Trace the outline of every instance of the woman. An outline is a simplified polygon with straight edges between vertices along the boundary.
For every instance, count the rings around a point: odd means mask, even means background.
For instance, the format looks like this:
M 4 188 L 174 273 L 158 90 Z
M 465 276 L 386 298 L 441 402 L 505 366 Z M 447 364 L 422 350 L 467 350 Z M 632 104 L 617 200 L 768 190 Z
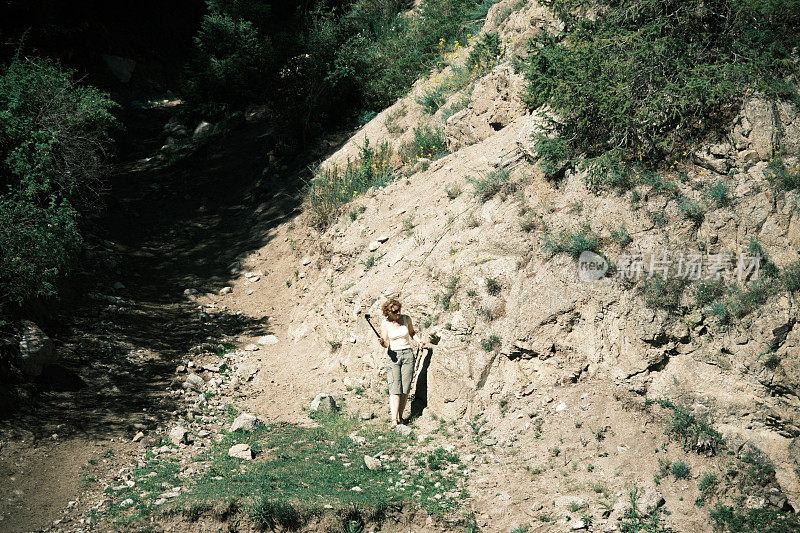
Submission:
M 425 344 L 414 328 L 410 317 L 401 313 L 401 303 L 396 299 L 389 299 L 382 306 L 382 312 L 385 317 L 380 326 L 380 336 L 379 343 L 384 347 L 388 347 L 389 362 L 387 368 L 387 375 L 389 386 L 389 403 L 392 420 L 392 428 L 403 423 L 403 412 L 406 406 L 414 373 L 415 359 L 411 343 L 412 339 L 422 348 Z

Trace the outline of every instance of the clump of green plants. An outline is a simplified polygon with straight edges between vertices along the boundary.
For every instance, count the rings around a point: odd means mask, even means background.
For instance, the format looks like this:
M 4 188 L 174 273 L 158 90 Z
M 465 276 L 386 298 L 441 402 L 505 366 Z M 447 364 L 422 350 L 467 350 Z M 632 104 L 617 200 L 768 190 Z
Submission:
M 683 198 L 678 201 L 678 209 L 683 217 L 691 221 L 696 225 L 700 225 L 703 221 L 705 217 L 705 213 L 699 203 Z
M 630 504 L 620 522 L 620 531 L 627 533 L 666 533 L 669 531 L 664 524 L 662 515 L 664 513 L 662 508 L 649 509 L 644 512 L 640 512 L 638 503 L 642 495 L 642 490 L 635 484 L 629 489 L 629 496 Z
M 619 230 L 611 232 L 611 240 L 615 242 L 621 249 L 625 248 L 633 242 L 633 240 L 628 231 L 624 226 L 621 226 Z
M 781 512 L 776 509 L 767 507 L 756 509 L 743 509 L 718 503 L 708 514 L 716 530 L 722 531 L 756 533 L 783 533 L 800 530 L 800 519 L 795 515 Z
M 741 95 L 754 88 L 770 96 L 791 97 L 796 91 L 783 81 L 792 68 L 789 57 L 799 41 L 800 18 L 793 0 L 780 0 L 768 3 L 752 0 L 723 0 L 711 6 L 703 1 L 674 2 L 669 0 L 627 0 L 611 3 L 600 17 L 585 17 L 589 4 L 581 0 L 554 0 L 550 5 L 567 26 L 558 36 L 545 32 L 531 45 L 525 73 L 528 82 L 525 98 L 530 110 L 548 104 L 565 119 L 558 132 L 573 153 L 585 153 L 589 164 L 600 157 L 622 165 L 640 161 L 650 167 L 674 169 L 696 141 L 734 116 L 740 105 Z
M 501 344 L 501 340 L 499 336 L 495 334 L 492 334 L 487 337 L 481 340 L 481 347 L 486 351 L 493 351 L 499 348 Z
M 493 296 L 498 294 L 502 291 L 502 286 L 501 282 L 496 279 L 488 276 L 485 280 L 488 293 Z
M 600 239 L 587 225 L 578 231 L 563 229 L 556 233 L 551 233 L 545 236 L 541 244 L 543 251 L 547 253 L 551 257 L 559 253 L 567 253 L 576 260 L 584 251 L 589 251 L 598 252 L 600 245 Z
M 366 211 L 366 206 L 359 206 L 359 207 L 351 209 L 348 214 L 351 221 L 355 221 L 359 215 Z
M 701 280 L 695 288 L 695 299 L 697 306 L 702 308 L 724 296 L 726 292 L 726 288 L 724 280 L 721 278 L 712 278 L 705 280 Z
M 0 275 L 0 311 L 16 313 L 22 306 L 36 299 L 56 296 L 58 284 L 77 267 L 83 240 L 79 221 L 81 214 L 97 208 L 105 185 L 106 157 L 112 146 L 111 133 L 119 127 L 111 112 L 118 106 L 108 95 L 91 86 L 77 83 L 73 72 L 62 68 L 57 61 L 25 56 L 20 53 L 7 65 L 0 67 Z
M 358 158 L 350 160 L 342 167 L 328 168 L 318 171 L 307 185 L 305 195 L 309 202 L 311 210 L 310 223 L 318 228 L 325 228 L 335 221 L 341 212 L 343 206 L 372 187 L 383 187 L 391 181 L 393 174 L 390 162 L 391 150 L 388 143 L 382 143 L 376 150 L 367 139 L 360 149 Z
M 365 272 L 369 270 L 376 264 L 377 260 L 376 256 L 372 255 L 370 255 L 367 259 L 361 262 L 361 263 L 364 267 Z
M 466 67 L 469 72 L 475 76 L 480 76 L 491 70 L 497 60 L 503 53 L 500 36 L 495 32 L 490 32 L 483 35 L 479 41 L 474 45 L 467 60 Z
M 461 194 L 462 190 L 460 184 L 456 183 L 450 183 L 445 186 L 445 192 L 448 198 L 452 200 L 456 198 Z
M 663 407 L 670 410 L 672 414 L 671 428 L 669 434 L 676 440 L 682 443 L 684 450 L 704 451 L 706 453 L 715 453 L 717 449 L 724 445 L 723 436 L 708 423 L 697 419 L 685 409 L 675 406 L 670 400 L 662 399 L 657 402 Z
M 441 294 L 437 296 L 438 301 L 444 310 L 454 310 L 455 301 L 454 298 L 459 286 L 459 277 L 455 275 L 451 275 L 445 285 L 445 291 Z
M 475 196 L 485 202 L 492 198 L 497 194 L 506 195 L 513 193 L 516 189 L 516 185 L 510 179 L 510 174 L 507 169 L 501 167 L 485 173 L 479 177 L 467 177 L 467 181 L 473 185 Z
M 671 464 L 671 472 L 675 479 L 687 479 L 690 475 L 690 469 L 687 463 L 681 460 L 677 460 Z
M 799 261 L 785 267 L 781 275 L 782 280 L 786 289 L 790 292 L 795 292 L 800 290 L 800 261 Z
M 724 180 L 718 180 L 706 187 L 705 196 L 708 201 L 720 207 L 726 207 L 731 204 L 730 189 L 729 185 Z
M 710 472 L 708 472 L 702 475 L 700 482 L 698 484 L 698 488 L 701 493 L 701 497 L 706 501 L 715 492 L 718 485 L 718 479 L 716 475 Z
M 561 137 L 551 137 L 543 133 L 538 133 L 534 138 L 532 149 L 538 159 L 538 165 L 544 174 L 546 178 L 552 178 L 562 169 L 569 160 L 570 156 L 570 152 L 567 144 Z
M 668 311 L 674 312 L 680 309 L 681 305 L 682 296 L 686 286 L 686 279 L 670 276 L 665 276 L 659 273 L 652 273 L 642 281 L 641 291 L 647 306 L 656 309 L 664 309 Z
M 419 158 L 424 158 L 435 160 L 447 155 L 448 151 L 443 129 L 440 127 L 434 127 L 426 125 L 421 125 L 414 128 L 413 132 L 414 137 L 400 148 L 400 154 L 404 161 L 412 162 Z

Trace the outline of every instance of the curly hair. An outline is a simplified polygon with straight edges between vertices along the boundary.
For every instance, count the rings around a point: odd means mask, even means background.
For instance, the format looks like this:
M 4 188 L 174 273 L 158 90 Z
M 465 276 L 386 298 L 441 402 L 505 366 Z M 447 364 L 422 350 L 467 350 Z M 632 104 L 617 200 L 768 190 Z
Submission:
M 389 298 L 382 306 L 382 312 L 384 316 L 388 318 L 390 310 L 391 311 L 399 313 L 401 309 L 402 305 L 399 300 L 393 298 Z

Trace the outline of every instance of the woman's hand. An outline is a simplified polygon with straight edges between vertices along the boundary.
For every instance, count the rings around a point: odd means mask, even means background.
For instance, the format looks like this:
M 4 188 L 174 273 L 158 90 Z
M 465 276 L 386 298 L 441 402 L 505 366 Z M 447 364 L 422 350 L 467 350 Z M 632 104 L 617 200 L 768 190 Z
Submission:
M 385 348 L 386 346 L 386 344 L 383 338 L 379 338 L 378 341 L 381 346 Z

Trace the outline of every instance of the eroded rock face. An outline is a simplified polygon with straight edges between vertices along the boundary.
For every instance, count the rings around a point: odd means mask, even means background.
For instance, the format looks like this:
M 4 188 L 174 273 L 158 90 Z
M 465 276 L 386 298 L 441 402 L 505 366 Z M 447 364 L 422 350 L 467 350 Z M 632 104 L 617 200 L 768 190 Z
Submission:
M 512 67 L 506 63 L 494 68 L 490 74 L 480 79 L 476 84 L 472 94 L 471 103 L 464 109 L 450 117 L 445 126 L 448 148 L 451 152 L 483 140 L 508 125 L 513 119 L 526 113 L 526 108 L 520 97 L 525 80 L 521 74 L 515 74 Z
M 27 377 L 32 379 L 40 376 L 45 365 L 56 363 L 57 357 L 52 340 L 34 323 L 30 321 L 23 321 L 22 326 L 22 333 L 19 348 L 19 355 L 17 359 L 17 365 Z

